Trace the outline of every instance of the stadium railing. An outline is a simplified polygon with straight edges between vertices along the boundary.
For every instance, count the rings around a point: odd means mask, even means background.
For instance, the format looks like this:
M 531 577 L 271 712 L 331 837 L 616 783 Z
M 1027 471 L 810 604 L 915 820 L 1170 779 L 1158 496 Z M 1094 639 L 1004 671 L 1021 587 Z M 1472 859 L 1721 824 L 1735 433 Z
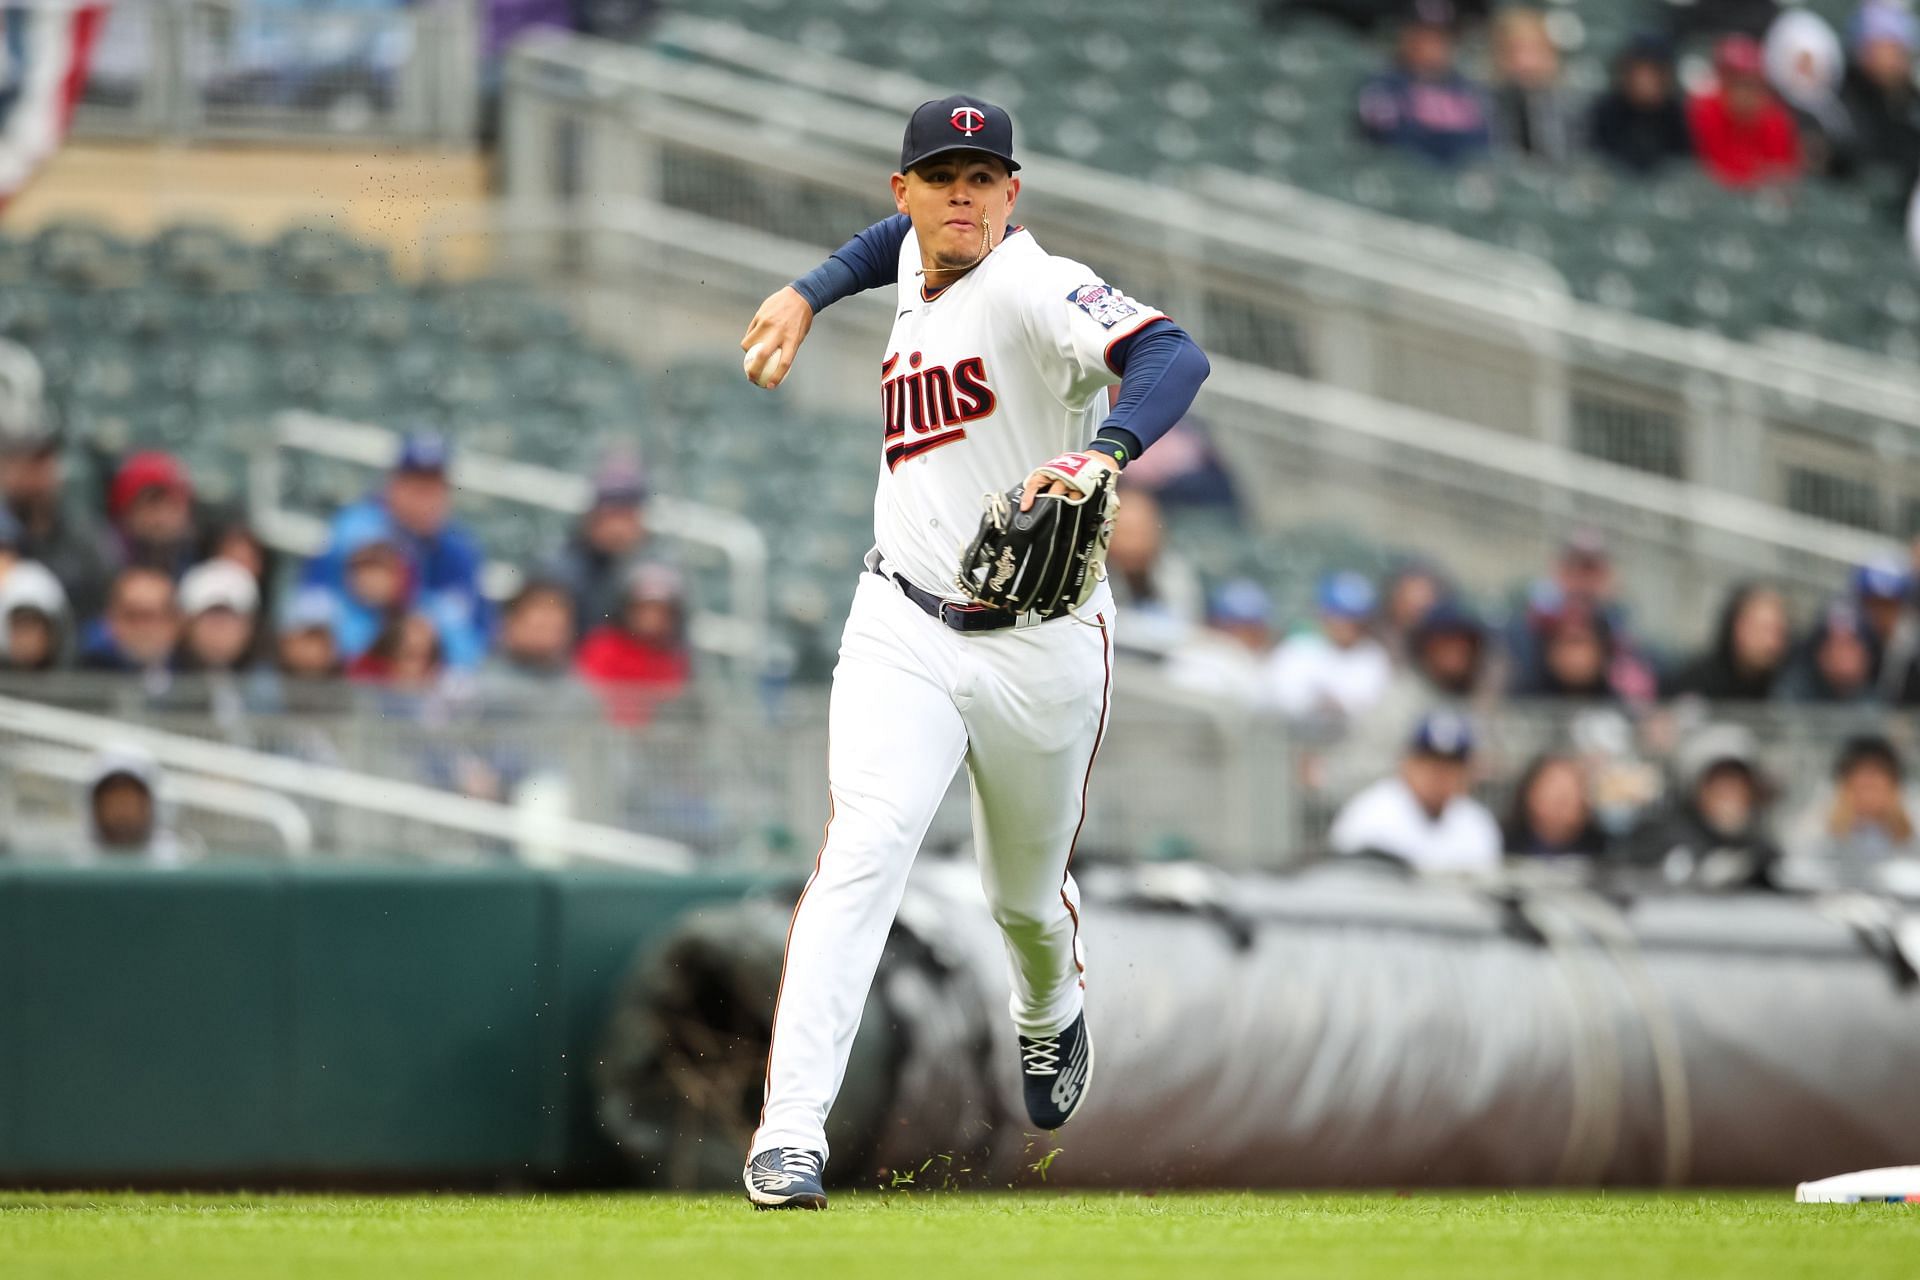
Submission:
M 224 141 L 381 141 L 471 143 L 477 127 L 481 90 L 479 8 L 474 0 L 418 0 L 391 8 L 305 9 L 239 0 L 141 0 L 111 6 L 73 123 L 82 137 Z
M 1026 166 L 1022 208 L 1053 250 L 1086 260 L 1173 311 L 1212 352 L 1324 381 L 1667 477 L 1685 479 L 1810 515 L 1903 536 L 1920 515 L 1906 497 L 1920 481 L 1920 387 L 1899 364 L 1808 339 L 1752 345 L 1573 300 L 1546 264 L 1427 227 L 1357 210 L 1345 218 L 1326 203 L 1251 176 L 1200 170 L 1178 184 L 1150 183 L 1036 154 Z M 829 245 L 891 209 L 879 176 L 892 169 L 900 111 L 940 88 L 842 63 L 790 45 L 783 63 L 754 38 L 688 35 L 702 28 L 678 21 L 665 29 L 676 56 L 555 34 L 528 38 L 509 56 L 505 173 L 507 199 L 533 209 L 561 199 L 588 205 L 641 195 L 727 223 Z
M 773 703 L 732 690 L 705 690 L 634 727 L 606 723 L 592 706 L 498 702 L 455 692 L 413 699 L 362 687 L 323 710 L 254 709 L 184 677 L 158 693 L 121 678 L 69 677 L 56 689 L 37 679 L 31 695 L 62 698 L 61 708 L 19 699 L 29 687 L 0 683 L 1 814 L 17 847 L 27 832 L 78 829 L 80 752 L 115 742 L 148 746 L 171 777 L 193 780 L 176 793 L 182 829 L 208 850 L 262 849 L 293 828 L 286 804 L 306 814 L 312 848 L 332 856 L 381 856 L 429 848 L 463 860 L 596 861 L 641 867 L 702 865 L 797 870 L 809 865 L 826 809 L 827 691 L 797 686 Z M 1281 868 L 1321 849 L 1333 815 L 1351 789 L 1393 771 L 1392 751 L 1358 763 L 1338 737 L 1295 728 L 1236 699 L 1196 697 L 1147 664 L 1123 658 L 1115 677 L 1120 693 L 1092 782 L 1081 846 L 1088 858 L 1193 858 L 1232 868 Z M 1503 809 L 1524 766 L 1541 751 L 1573 751 L 1604 769 L 1621 766 L 1656 788 L 1662 766 L 1705 711 L 1681 705 L 1639 715 L 1589 703 L 1491 700 L 1479 707 L 1481 798 Z M 1763 704 L 1719 707 L 1714 717 L 1754 728 L 1784 817 L 1812 799 L 1845 738 L 1867 730 L 1885 732 L 1908 754 L 1918 747 L 1911 715 L 1847 708 Z M 964 849 L 972 836 L 967 783 L 956 776 L 927 835 L 929 848 Z M 47 759 L 49 750 L 76 754 L 55 767 L 13 767 Z
M 693 552 L 711 555 L 723 562 L 728 586 L 723 609 L 704 599 L 690 620 L 691 638 L 698 649 L 739 661 L 756 672 L 767 655 L 768 552 L 764 536 L 752 522 L 728 510 L 658 494 L 648 500 L 647 519 L 651 531 Z M 247 488 L 252 523 L 274 548 L 306 557 L 323 551 L 328 530 L 325 516 L 288 506 L 284 494 L 288 467 L 298 467 L 301 455 L 339 460 L 369 469 L 368 488 L 378 474 L 389 470 L 400 449 L 400 433 L 381 426 L 349 422 L 304 411 L 285 411 L 275 416 L 272 432 L 261 440 L 250 463 Z M 572 516 L 591 506 L 592 483 L 582 475 L 463 449 L 454 459 L 452 479 L 458 491 Z M 483 585 L 491 598 L 505 599 L 518 588 L 524 576 L 523 567 L 497 560 L 487 564 Z
M 296 707 L 253 695 L 247 682 L 180 676 L 161 683 L 72 673 L 0 680 L 0 767 L 15 749 L 126 743 L 149 746 L 168 772 L 282 791 L 308 813 L 315 847 L 339 856 L 374 856 L 416 848 L 447 848 L 463 836 L 469 855 L 556 860 L 548 815 L 563 814 L 597 833 L 580 856 L 622 847 L 609 832 L 643 831 L 638 852 L 670 847 L 728 865 L 805 867 L 826 814 L 827 692 L 797 685 L 775 700 L 714 685 L 660 708 L 640 727 L 608 723 L 584 689 L 557 691 L 539 701 L 490 698 L 484 688 L 453 681 L 433 695 L 408 695 L 363 686 L 307 691 Z M 1137 858 L 1189 851 L 1230 866 L 1262 865 L 1291 853 L 1295 791 L 1269 776 L 1291 751 L 1283 725 L 1250 719 L 1243 708 L 1200 703 L 1141 674 L 1116 712 L 1102 755 L 1084 836 L 1085 848 Z M 76 829 L 80 790 L 59 778 L 16 778 L 30 830 Z M 247 849 L 267 844 L 252 817 L 191 804 L 181 792 L 182 824 L 208 849 Z M 972 829 L 966 782 L 957 776 L 928 835 L 935 848 L 964 846 Z M 346 779 L 384 780 L 363 806 Z M 443 813 L 438 800 L 461 801 L 478 789 L 492 798 Z M 50 712 L 29 722 L 21 707 Z
M 1677 642 L 1675 620 L 1690 622 L 1740 578 L 1760 578 L 1779 584 L 1804 607 L 1812 607 L 1839 590 L 1852 566 L 1898 551 L 1883 537 L 1791 512 L 1745 497 L 1571 453 L 1540 441 L 1510 438 L 1495 430 L 1244 363 L 1220 361 L 1210 381 L 1206 409 L 1222 451 L 1246 474 L 1284 477 L 1284 481 L 1251 488 L 1249 498 L 1266 506 L 1268 522 L 1340 519 L 1421 546 L 1444 547 L 1446 563 L 1480 594 L 1494 595 L 1531 567 L 1548 563 L 1570 527 L 1602 530 L 1648 631 Z
M 387 773 L 363 772 L 334 763 L 317 721 L 302 717 L 293 727 L 304 750 L 297 756 L 242 747 L 213 739 L 235 731 L 231 717 L 210 736 L 172 731 L 132 718 L 113 718 L 10 696 L 0 696 L 0 750 L 10 762 L 16 750 L 31 764 L 49 747 L 92 752 L 109 745 L 136 747 L 150 753 L 165 776 L 195 779 L 182 797 L 216 795 L 226 802 L 207 807 L 216 817 L 238 817 L 235 787 L 281 795 L 314 813 L 313 844 L 334 853 L 378 852 L 390 855 L 470 861 L 506 857 L 551 864 L 578 862 L 677 873 L 695 865 L 690 851 L 679 842 L 572 818 L 563 803 L 530 802 L 511 805 L 413 781 Z M 256 820 L 272 812 L 271 801 L 262 801 L 251 815 Z M 81 800 L 77 785 L 65 793 L 76 810 Z M 259 848 L 257 842 L 231 842 L 228 847 Z M 36 849 L 16 846 L 13 851 L 32 856 Z M 10 843 L 23 835 L 9 827 Z
M 270 849 L 285 859 L 303 859 L 314 851 L 315 832 L 306 811 L 287 795 L 265 788 L 193 774 L 178 774 L 169 776 L 164 804 L 176 814 L 184 813 L 196 843 L 217 847 Z M 81 790 L 93 777 L 94 753 L 75 747 L 20 742 L 6 751 L 0 777 L 0 830 L 7 831 L 6 845 L 17 850 L 57 849 L 78 831 Z

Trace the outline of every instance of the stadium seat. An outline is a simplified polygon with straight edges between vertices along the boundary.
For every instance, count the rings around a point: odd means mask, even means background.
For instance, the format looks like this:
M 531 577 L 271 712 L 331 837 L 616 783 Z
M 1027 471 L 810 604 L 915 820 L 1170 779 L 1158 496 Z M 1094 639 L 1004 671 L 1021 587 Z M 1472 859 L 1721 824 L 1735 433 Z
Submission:
M 258 286 L 261 266 L 249 246 L 216 224 L 184 224 L 165 229 L 148 247 L 149 276 L 158 282 L 190 292 L 206 293 Z
M 264 259 L 277 281 L 302 292 L 320 293 L 370 289 L 391 276 L 385 251 L 353 240 L 340 232 L 318 229 L 296 229 L 282 234 L 266 249 Z
M 758 30 L 945 83 L 952 44 L 989 30 L 982 51 L 1026 134 L 1059 154 L 1124 173 L 1172 173 L 1200 163 L 1244 168 L 1386 213 L 1428 222 L 1549 259 L 1573 277 L 1581 295 L 1664 318 L 1738 327 L 1751 321 L 1829 326 L 1815 332 L 1877 347 L 1883 320 L 1864 331 L 1841 310 L 1775 306 L 1753 265 L 1797 258 L 1802 236 L 1849 245 L 1854 251 L 1819 254 L 1833 287 L 1863 292 L 1883 278 L 1916 278 L 1893 223 L 1908 194 L 1871 181 L 1845 188 L 1806 183 L 1787 199 L 1725 192 L 1697 171 L 1679 170 L 1642 183 L 1583 166 L 1564 172 L 1495 158 L 1463 174 L 1400 163 L 1356 138 L 1350 123 L 1354 86 L 1388 58 L 1385 38 L 1369 39 L 1313 14 L 1292 13 L 1268 27 L 1247 4 L 1166 5 L 1158 0 L 1117 0 L 1102 6 L 1100 29 L 1091 32 L 1062 1 L 968 0 L 956 7 L 882 5 L 869 0 L 727 0 L 721 12 L 748 14 Z M 1590 94 L 1604 87 L 1609 60 L 1648 19 L 1637 7 L 1609 0 L 1555 0 L 1546 7 L 1574 90 Z M 1635 235 L 1663 241 L 1671 232 L 1701 238 L 1702 280 L 1675 280 L 1672 263 L 1635 250 Z M 1845 29 L 1854 0 L 1820 0 L 1811 6 Z M 1128 110 L 1124 84 L 1151 85 L 1153 110 Z M 1612 262 L 1600 266 L 1586 253 L 1585 239 L 1604 239 L 1616 246 Z M 842 210 L 821 209 L 819 239 L 845 230 Z
M 145 261 L 129 242 L 90 221 L 56 221 L 34 236 L 30 252 L 35 272 L 43 280 L 71 289 L 123 288 L 140 283 L 145 274 Z

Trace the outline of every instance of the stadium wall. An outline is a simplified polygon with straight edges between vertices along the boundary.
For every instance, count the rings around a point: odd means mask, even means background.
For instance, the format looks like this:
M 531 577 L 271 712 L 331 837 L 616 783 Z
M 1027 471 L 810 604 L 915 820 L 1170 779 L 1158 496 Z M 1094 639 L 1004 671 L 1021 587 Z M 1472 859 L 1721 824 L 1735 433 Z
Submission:
M 385 247 L 402 270 L 414 269 L 428 228 L 440 219 L 474 209 L 488 201 L 486 157 L 472 149 L 424 150 L 388 145 L 354 149 L 185 146 L 145 143 L 76 142 L 60 151 L 6 211 L 6 233 L 21 237 L 57 219 L 87 219 L 126 236 L 147 237 L 180 220 L 212 219 L 242 235 L 265 239 L 293 225 L 325 225 Z
M 739 898 L 747 880 L 499 868 L 460 870 L 233 865 L 173 872 L 18 866 L 0 874 L 0 1184 L 495 1184 L 599 1181 L 614 1174 L 616 1156 L 593 1120 L 591 1071 L 612 987 L 673 922 L 700 904 Z

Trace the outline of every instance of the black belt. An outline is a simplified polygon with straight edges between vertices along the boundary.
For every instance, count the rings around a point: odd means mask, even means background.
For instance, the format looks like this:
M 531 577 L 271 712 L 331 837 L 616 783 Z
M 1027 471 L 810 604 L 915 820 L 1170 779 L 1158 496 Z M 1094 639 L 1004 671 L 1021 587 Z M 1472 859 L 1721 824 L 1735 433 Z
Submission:
M 975 632 L 992 631 L 1014 627 L 1019 622 L 1019 615 L 978 604 L 959 604 L 922 589 L 898 573 L 887 575 L 877 567 L 870 567 L 871 572 L 884 578 L 890 577 L 905 596 L 925 613 L 957 632 Z

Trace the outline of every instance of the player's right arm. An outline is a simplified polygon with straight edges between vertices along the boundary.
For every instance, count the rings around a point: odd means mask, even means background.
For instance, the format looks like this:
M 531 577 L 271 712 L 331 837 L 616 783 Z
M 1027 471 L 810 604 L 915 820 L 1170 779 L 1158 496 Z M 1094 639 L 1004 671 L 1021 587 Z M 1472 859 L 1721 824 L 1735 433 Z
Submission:
M 861 231 L 816 268 L 762 302 L 739 346 L 750 354 L 756 346 L 762 350 L 758 362 L 750 361 L 746 369 L 749 378 L 771 390 L 783 381 L 810 329 L 813 317 L 831 303 L 860 292 L 897 283 L 900 248 L 912 226 L 905 214 L 896 214 Z

